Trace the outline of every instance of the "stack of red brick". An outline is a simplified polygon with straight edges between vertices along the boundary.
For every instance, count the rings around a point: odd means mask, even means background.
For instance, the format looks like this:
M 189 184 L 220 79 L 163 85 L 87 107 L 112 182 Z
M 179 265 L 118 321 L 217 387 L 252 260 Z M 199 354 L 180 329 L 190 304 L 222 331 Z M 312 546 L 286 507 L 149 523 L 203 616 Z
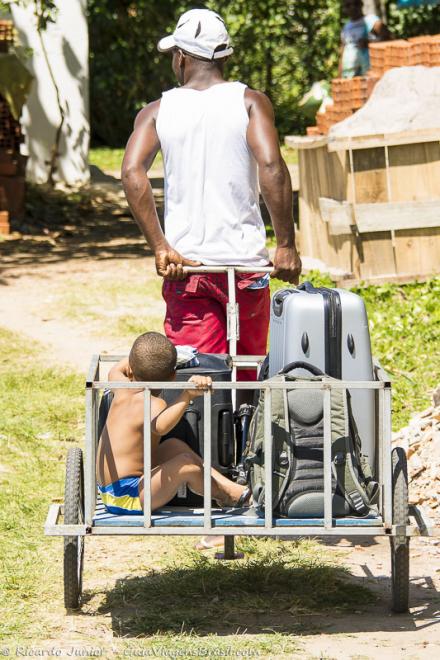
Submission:
M 415 66 L 419 65 L 428 66 L 440 66 L 440 35 L 412 37 L 408 40 L 397 40 L 386 42 L 371 43 L 369 47 L 371 68 L 371 74 L 381 77 L 385 72 L 391 68 L 403 66 Z
M 316 113 L 316 126 L 307 127 L 307 135 L 318 135 L 327 134 L 330 127 L 346 118 L 363 106 L 371 94 L 376 83 L 387 70 L 394 67 L 422 65 L 427 66 L 440 66 L 440 35 L 414 37 L 408 40 L 396 40 L 385 42 L 371 43 L 369 47 L 371 67 L 367 77 L 337 78 L 332 81 L 332 94 L 333 104 L 327 107 L 324 113 Z
M 9 106 L 4 97 L 0 95 L 0 234 L 8 234 L 10 230 L 10 219 L 15 217 L 19 220 L 23 217 L 24 211 L 25 179 L 24 175 L 25 159 L 20 154 L 20 145 L 23 139 L 19 122 L 11 114 Z M 0 53 L 6 53 L 14 40 L 13 25 L 11 21 L 0 21 Z

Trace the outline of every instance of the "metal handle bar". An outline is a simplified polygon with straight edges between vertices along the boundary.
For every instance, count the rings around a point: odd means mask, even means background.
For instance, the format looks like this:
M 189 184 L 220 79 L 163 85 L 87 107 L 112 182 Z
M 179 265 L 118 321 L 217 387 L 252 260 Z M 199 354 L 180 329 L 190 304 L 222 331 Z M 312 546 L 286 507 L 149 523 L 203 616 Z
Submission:
M 258 266 L 229 266 L 225 265 L 211 266 L 207 266 L 203 265 L 198 267 L 188 266 L 183 266 L 184 272 L 191 273 L 206 273 L 227 272 L 230 270 L 234 270 L 235 272 L 246 273 L 272 273 L 274 269 L 272 266 L 268 267 L 266 266 L 262 267 Z

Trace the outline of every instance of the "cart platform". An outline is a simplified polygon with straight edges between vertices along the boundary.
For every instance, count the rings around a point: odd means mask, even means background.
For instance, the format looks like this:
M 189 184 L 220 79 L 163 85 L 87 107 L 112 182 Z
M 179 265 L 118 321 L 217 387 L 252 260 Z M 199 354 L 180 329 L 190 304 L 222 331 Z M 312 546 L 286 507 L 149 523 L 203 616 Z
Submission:
M 151 521 L 152 527 L 187 527 L 204 528 L 204 508 L 191 509 L 171 508 L 162 509 L 152 514 Z M 254 509 L 241 509 L 236 512 L 232 510 L 212 509 L 212 528 L 231 527 L 259 527 L 264 528 L 265 524 L 264 517 L 258 517 Z M 144 517 L 140 515 L 118 515 L 109 513 L 101 502 L 98 501 L 93 522 L 94 527 L 144 527 Z M 349 517 L 332 519 L 335 527 L 361 527 L 382 526 L 383 522 L 381 516 L 369 516 L 364 518 Z M 273 527 L 324 527 L 324 518 L 290 519 L 273 516 Z

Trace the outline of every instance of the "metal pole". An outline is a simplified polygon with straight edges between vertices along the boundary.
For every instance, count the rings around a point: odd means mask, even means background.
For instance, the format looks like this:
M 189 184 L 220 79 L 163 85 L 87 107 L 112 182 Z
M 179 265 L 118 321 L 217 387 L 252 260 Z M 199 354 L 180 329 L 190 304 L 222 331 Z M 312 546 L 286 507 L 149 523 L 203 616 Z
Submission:
M 94 441 L 93 434 L 94 429 L 93 418 L 93 390 L 87 387 L 85 395 L 85 485 L 85 524 L 90 527 L 92 526 L 96 495 L 94 486 L 96 465 L 93 448 Z
M 328 386 L 324 391 L 324 400 L 323 404 L 324 412 L 323 420 L 324 428 L 324 453 L 324 525 L 325 529 L 332 529 L 332 483 L 331 460 L 331 393 L 330 386 Z
M 385 387 L 383 391 L 384 400 L 383 419 L 383 463 L 384 485 L 384 524 L 387 527 L 392 525 L 392 472 L 391 449 L 391 387 Z
M 144 457 L 144 527 L 151 527 L 151 444 L 151 390 L 148 388 L 144 388 L 144 431 L 143 435 Z
M 204 487 L 203 491 L 204 501 L 204 533 L 208 532 L 211 528 L 211 504 L 212 496 L 211 491 L 212 487 L 211 472 L 211 465 L 212 461 L 211 452 L 211 390 L 209 390 L 204 393 L 204 476 Z
M 235 555 L 235 537 L 231 535 L 229 536 L 229 535 L 224 537 L 224 554 L 223 558 L 226 560 L 232 560 L 236 558 Z
M 269 530 L 272 528 L 273 521 L 272 472 L 272 426 L 271 421 L 272 393 L 269 387 L 265 392 L 264 401 L 264 454 L 265 476 L 265 528 Z
M 229 353 L 234 358 L 237 354 L 237 341 L 239 338 L 239 314 L 238 305 L 236 302 L 235 277 L 235 271 L 234 267 L 227 267 L 228 291 L 227 316 L 227 337 L 229 344 Z M 237 369 L 236 365 L 233 361 L 231 380 L 236 382 Z M 236 392 L 232 391 L 232 402 L 234 411 L 236 407 Z
M 378 440 L 376 450 L 376 455 L 375 460 L 377 468 L 377 478 L 379 485 L 379 510 L 381 515 L 383 515 L 384 497 L 384 471 L 383 467 L 384 455 L 383 439 L 384 425 L 384 390 L 382 389 L 377 391 L 377 403 L 378 407 L 377 420 Z

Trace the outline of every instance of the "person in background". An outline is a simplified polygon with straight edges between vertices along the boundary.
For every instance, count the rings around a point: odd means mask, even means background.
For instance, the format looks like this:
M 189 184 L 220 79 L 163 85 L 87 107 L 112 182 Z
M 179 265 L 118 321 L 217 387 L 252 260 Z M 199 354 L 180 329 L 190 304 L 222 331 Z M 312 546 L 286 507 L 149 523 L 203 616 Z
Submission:
M 363 14 L 362 0 L 343 0 L 343 13 L 349 17 L 349 21 L 345 23 L 341 33 L 341 50 L 339 66 L 339 75 L 343 78 L 351 78 L 355 76 L 361 76 L 365 75 L 370 67 L 368 44 L 372 41 L 385 41 L 390 39 L 391 35 L 387 27 L 381 19 L 375 14 Z

